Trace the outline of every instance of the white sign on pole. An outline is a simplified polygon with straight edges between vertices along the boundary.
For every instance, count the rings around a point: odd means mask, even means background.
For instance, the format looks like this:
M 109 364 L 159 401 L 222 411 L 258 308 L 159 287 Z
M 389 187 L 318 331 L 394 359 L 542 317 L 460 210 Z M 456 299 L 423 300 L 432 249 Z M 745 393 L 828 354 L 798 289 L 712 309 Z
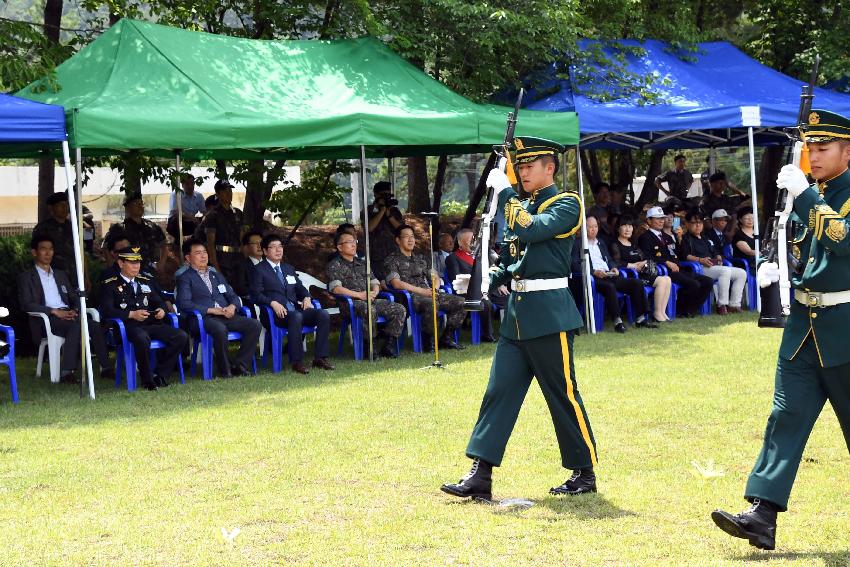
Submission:
M 744 127 L 761 127 L 760 106 L 741 106 L 740 109 L 741 113 L 742 125 Z

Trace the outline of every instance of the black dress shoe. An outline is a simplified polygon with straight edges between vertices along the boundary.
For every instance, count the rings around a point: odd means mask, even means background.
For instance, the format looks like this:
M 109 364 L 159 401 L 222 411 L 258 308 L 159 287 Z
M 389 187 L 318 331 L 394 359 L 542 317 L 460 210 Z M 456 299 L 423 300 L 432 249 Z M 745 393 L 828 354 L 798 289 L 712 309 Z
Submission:
M 454 350 L 463 350 L 466 348 L 456 342 L 449 336 L 445 336 L 440 339 L 439 344 L 440 349 Z
M 240 363 L 239 364 L 235 364 L 231 366 L 231 374 L 235 376 L 249 376 L 253 373 L 244 365 Z
M 309 374 L 309 370 L 303 363 L 299 361 L 292 364 L 292 370 L 297 373 L 305 375 Z
M 80 384 L 80 379 L 76 375 L 75 371 L 71 371 L 65 373 L 61 375 L 59 382 L 69 384 Z
M 458 483 L 447 483 L 442 485 L 440 489 L 444 492 L 451 495 L 463 498 L 469 497 L 490 500 L 492 499 L 492 465 L 480 459 L 475 458 L 473 462 L 471 469 Z
M 617 333 L 626 333 L 626 329 L 625 325 L 621 322 L 615 324 L 614 329 Z
M 597 491 L 595 474 L 592 467 L 574 470 L 572 476 L 568 479 L 560 486 L 551 488 L 549 492 L 553 495 L 577 495 L 587 493 L 594 493 Z
M 321 357 L 313 360 L 312 365 L 315 368 L 319 368 L 325 370 L 333 370 L 336 368 L 325 358 Z
M 143 380 L 142 383 L 142 387 L 146 389 L 146 390 L 153 391 L 157 390 L 157 386 L 154 380 Z
M 493 343 L 497 343 L 498 342 L 498 338 L 493 336 L 494 335 L 484 335 L 480 338 L 481 342 Z
M 643 328 L 654 329 L 658 328 L 658 325 L 652 322 L 652 321 L 649 317 L 645 317 L 642 321 L 635 323 L 635 327 L 639 328 Z
M 115 375 L 114 369 L 111 367 L 103 367 L 101 370 L 99 375 L 101 379 L 114 379 Z
M 398 355 L 388 341 L 380 349 L 378 354 L 380 357 L 393 359 L 398 357 Z
M 156 373 L 153 377 L 154 384 L 158 387 L 168 387 L 169 385 L 165 378 L 157 374 Z
M 739 514 L 733 515 L 721 510 L 712 511 L 711 517 L 715 524 L 726 533 L 738 538 L 747 539 L 751 545 L 764 550 L 773 550 L 775 546 L 776 522 L 778 507 L 769 501 L 754 499 L 750 508 Z

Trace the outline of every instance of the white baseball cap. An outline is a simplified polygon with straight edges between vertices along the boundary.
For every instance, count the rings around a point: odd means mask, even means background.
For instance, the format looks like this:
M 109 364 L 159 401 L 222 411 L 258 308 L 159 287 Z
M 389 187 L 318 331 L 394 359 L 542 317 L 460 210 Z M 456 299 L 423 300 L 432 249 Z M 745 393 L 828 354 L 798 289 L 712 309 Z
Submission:
M 656 206 L 651 208 L 647 211 L 646 218 L 664 218 L 667 216 L 661 207 Z
M 717 209 L 712 213 L 711 218 L 712 219 L 723 218 L 730 218 L 730 216 L 725 209 Z

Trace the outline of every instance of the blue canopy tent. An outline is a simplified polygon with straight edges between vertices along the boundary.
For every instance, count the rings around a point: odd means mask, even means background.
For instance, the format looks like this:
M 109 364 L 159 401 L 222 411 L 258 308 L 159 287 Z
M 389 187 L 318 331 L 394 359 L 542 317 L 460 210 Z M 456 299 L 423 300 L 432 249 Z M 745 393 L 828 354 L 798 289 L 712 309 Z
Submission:
M 605 42 L 584 40 L 578 43 L 581 51 L 595 50 L 623 67 L 600 65 L 589 69 L 570 66 L 568 70 L 569 80 L 553 79 L 540 90 L 527 106 L 536 110 L 575 112 L 580 116 L 580 147 L 586 149 L 629 149 L 708 148 L 749 145 L 751 191 L 755 218 L 758 219 L 754 146 L 788 143 L 783 128 L 797 125 L 802 82 L 760 64 L 727 42 L 698 43 L 694 52 L 677 52 L 667 44 L 656 40 L 621 40 Z M 815 88 L 815 105 L 844 114 L 850 114 L 850 96 L 824 89 Z M 659 100 L 648 102 L 636 93 L 618 93 L 622 79 L 644 87 Z M 759 244 L 759 229 L 756 221 L 755 234 L 757 256 Z M 581 188 L 581 160 L 577 160 Z M 647 86 L 644 81 L 648 76 L 653 79 Z
M 60 145 L 62 149 L 67 186 L 73 238 L 79 244 L 74 247 L 77 278 L 80 294 L 80 314 L 86 314 L 86 302 L 82 263 L 82 248 L 79 236 L 78 220 L 81 216 L 81 212 L 75 205 L 75 196 L 72 184 L 69 150 L 65 126 L 65 115 L 63 107 L 35 102 L 0 93 L 0 146 L 13 149 L 17 152 L 38 155 L 42 150 Z M 85 354 L 85 363 L 90 398 L 95 397 L 90 351 L 87 347 L 88 328 L 86 316 L 80 316 L 81 325 L 82 349 Z

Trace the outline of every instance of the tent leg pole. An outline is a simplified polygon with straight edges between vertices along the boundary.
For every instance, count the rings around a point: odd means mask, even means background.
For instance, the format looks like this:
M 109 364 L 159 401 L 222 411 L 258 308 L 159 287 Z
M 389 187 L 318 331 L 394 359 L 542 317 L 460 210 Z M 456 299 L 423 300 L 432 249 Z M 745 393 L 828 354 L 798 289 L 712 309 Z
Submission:
M 82 198 L 81 165 L 81 150 L 76 148 L 76 169 L 77 173 L 76 188 L 79 198 L 75 194 L 71 171 L 69 148 L 67 141 L 62 141 L 62 147 L 64 166 L 71 219 L 72 239 L 75 244 L 75 266 L 77 277 L 80 307 L 81 341 L 82 365 L 87 380 L 90 398 L 95 400 L 95 396 L 91 358 L 91 353 L 88 347 L 88 340 L 89 336 L 84 274 L 83 269 L 81 234 L 78 222 L 81 217 Z
M 177 172 L 177 177 L 175 190 L 175 201 L 177 210 L 178 224 L 178 234 L 179 238 L 175 248 L 179 251 L 182 245 L 184 236 L 183 231 L 182 196 L 181 175 L 181 157 L 179 151 L 175 151 L 175 165 Z M 180 252 L 177 253 L 179 256 Z
M 392 194 L 395 196 L 395 180 L 394 159 L 391 155 L 387 159 L 387 164 L 389 180 L 391 187 Z
M 582 274 L 584 293 L 586 320 L 590 334 L 596 334 L 595 314 L 593 307 L 593 301 L 591 285 L 591 278 L 590 261 L 586 227 L 584 216 L 585 205 L 584 200 L 584 194 L 583 175 L 581 163 L 580 148 L 577 144 L 576 151 L 577 185 L 581 206 L 581 230 L 582 262 Z
M 755 261 L 758 262 L 760 251 L 760 236 L 756 178 L 754 140 L 753 135 L 753 128 L 749 126 L 748 130 L 749 162 L 750 174 L 751 194 L 754 222 Z M 761 312 L 761 294 L 756 292 L 756 310 Z
M 366 275 L 365 273 L 367 300 L 371 291 L 371 286 L 370 275 L 372 272 L 371 267 L 370 250 L 369 227 L 368 209 L 367 205 L 368 199 L 366 184 L 366 168 L 365 145 L 360 145 L 360 182 L 362 198 L 363 228 L 365 243 L 366 269 Z M 369 358 L 371 362 L 375 360 L 373 344 L 374 340 L 372 335 L 373 323 L 373 318 L 372 301 L 368 299 L 366 303 L 367 309 L 367 329 L 369 349 Z

